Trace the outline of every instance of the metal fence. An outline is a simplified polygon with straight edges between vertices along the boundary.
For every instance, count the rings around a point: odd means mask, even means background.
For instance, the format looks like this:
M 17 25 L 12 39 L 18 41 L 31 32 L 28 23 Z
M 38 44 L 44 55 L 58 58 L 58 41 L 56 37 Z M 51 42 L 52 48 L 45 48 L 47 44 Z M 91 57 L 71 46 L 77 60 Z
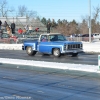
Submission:
M 39 39 L 37 38 L 41 35 L 39 34 L 46 33 L 41 31 L 39 32 L 33 32 L 30 34 L 17 34 L 19 33 L 13 34 L 17 37 L 18 37 L 16 41 L 13 41 L 15 40 L 7 37 L 3 38 L 0 38 L 0 43 L 4 43 L 5 45 L 5 43 L 10 44 L 20 44 L 24 42 L 22 41 L 30 40 Z M 74 41 L 81 42 L 79 41 L 89 42 L 89 37 L 67 37 L 65 38 L 69 41 Z M 100 42 L 100 38 L 93 38 L 92 36 L 91 41 L 92 42 L 98 42 L 96 41 Z
M 79 41 L 89 42 L 89 37 L 66 37 L 68 41 L 74 41 L 81 42 Z M 100 38 L 99 37 L 97 38 L 92 37 L 91 40 L 91 42 L 97 42 L 95 41 L 100 42 Z

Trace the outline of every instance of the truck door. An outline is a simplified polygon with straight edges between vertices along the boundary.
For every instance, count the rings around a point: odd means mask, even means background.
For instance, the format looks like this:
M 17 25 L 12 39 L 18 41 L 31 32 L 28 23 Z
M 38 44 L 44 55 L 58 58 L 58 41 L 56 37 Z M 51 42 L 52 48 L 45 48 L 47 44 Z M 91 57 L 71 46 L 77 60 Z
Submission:
M 38 45 L 38 51 L 42 53 L 48 53 L 48 45 L 49 47 L 48 42 L 48 36 L 46 35 L 42 35 L 40 41 Z

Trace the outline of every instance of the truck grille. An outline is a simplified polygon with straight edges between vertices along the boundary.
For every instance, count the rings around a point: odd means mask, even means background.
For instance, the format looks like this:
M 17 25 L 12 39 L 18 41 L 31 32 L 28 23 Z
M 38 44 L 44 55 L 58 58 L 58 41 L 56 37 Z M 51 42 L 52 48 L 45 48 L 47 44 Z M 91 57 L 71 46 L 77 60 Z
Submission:
M 82 48 L 82 44 L 68 44 L 68 49 L 78 49 Z

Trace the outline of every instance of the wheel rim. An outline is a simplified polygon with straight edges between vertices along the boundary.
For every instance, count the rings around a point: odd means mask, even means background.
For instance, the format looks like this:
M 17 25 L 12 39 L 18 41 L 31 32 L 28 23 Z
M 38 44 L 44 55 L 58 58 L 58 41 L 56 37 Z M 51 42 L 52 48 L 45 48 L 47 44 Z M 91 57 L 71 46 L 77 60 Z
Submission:
M 57 56 L 59 55 L 59 50 L 54 50 L 54 55 Z
M 28 53 L 31 53 L 32 52 L 31 48 L 28 48 Z

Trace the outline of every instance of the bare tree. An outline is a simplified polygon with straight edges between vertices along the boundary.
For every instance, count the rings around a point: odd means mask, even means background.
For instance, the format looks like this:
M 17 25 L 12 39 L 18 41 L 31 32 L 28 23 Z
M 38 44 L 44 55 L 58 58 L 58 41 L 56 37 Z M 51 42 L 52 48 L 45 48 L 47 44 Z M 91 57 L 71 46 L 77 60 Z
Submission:
M 92 24 L 92 33 L 99 32 L 97 30 L 100 30 L 98 29 L 100 25 L 98 23 L 97 19 L 99 18 L 100 8 L 99 5 L 96 8 L 94 8 L 93 19 L 91 20 L 91 24 Z M 98 25 L 99 25 L 99 26 Z
M 26 6 L 24 4 L 23 6 L 19 6 L 18 9 L 18 15 L 17 16 L 23 17 L 27 17 L 28 19 L 32 18 L 31 19 L 35 17 L 37 17 L 37 12 L 32 10 L 28 10 Z
M 31 11 L 27 11 L 26 15 L 29 19 L 32 18 L 37 18 L 37 12 L 32 10 Z
M 79 29 L 80 33 L 81 31 L 81 34 L 85 34 L 88 33 L 88 21 L 86 19 L 88 18 L 84 19 L 83 20 L 81 24 L 80 22 Z
M 26 16 L 27 8 L 24 4 L 23 6 L 19 6 L 18 9 L 18 16 L 22 17 Z
M 7 6 L 7 1 L 5 0 L 0 0 L 0 12 L 2 17 L 7 17 L 8 12 L 12 12 L 13 10 L 14 9 L 9 9 Z
M 95 21 L 95 23 L 98 17 L 99 17 L 100 9 L 99 5 L 95 8 L 94 9 L 93 18 Z

